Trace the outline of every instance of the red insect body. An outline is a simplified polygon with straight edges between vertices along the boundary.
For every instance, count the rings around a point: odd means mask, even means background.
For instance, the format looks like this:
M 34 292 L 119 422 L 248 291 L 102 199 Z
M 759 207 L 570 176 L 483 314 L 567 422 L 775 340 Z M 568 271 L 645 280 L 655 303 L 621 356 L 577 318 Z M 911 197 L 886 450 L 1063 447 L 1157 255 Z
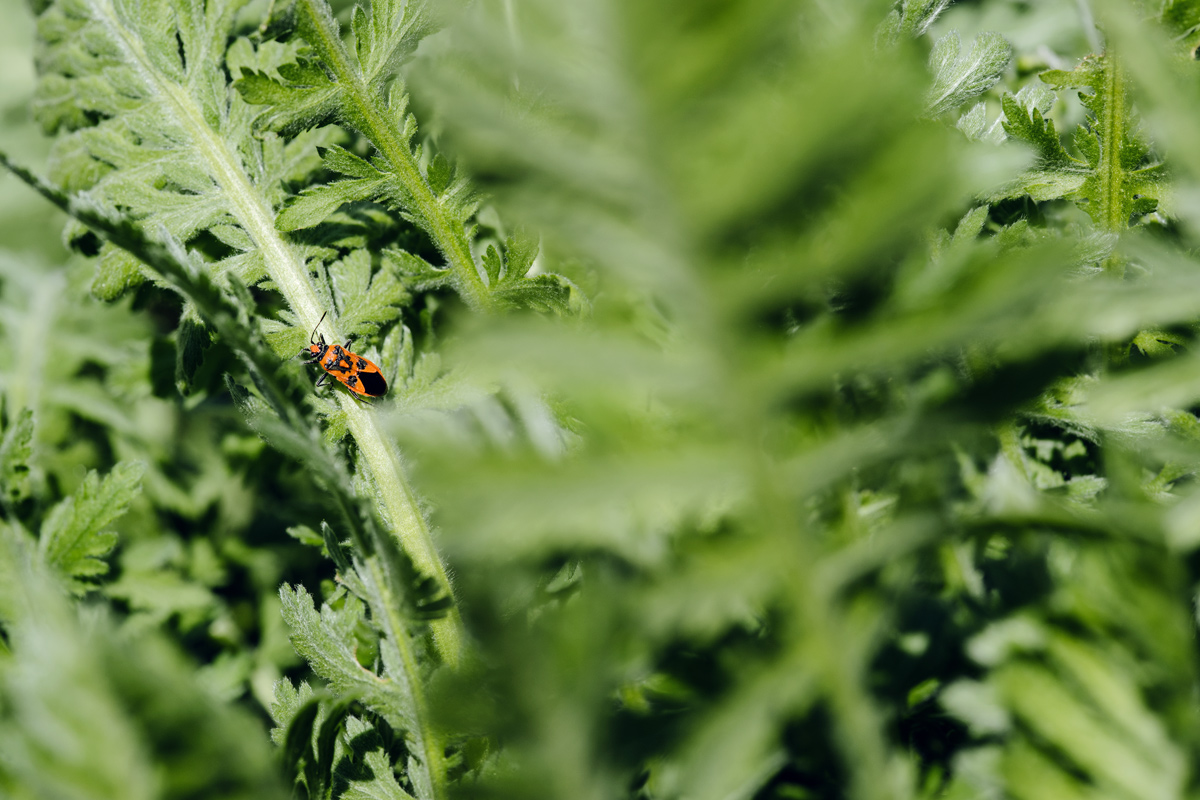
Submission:
M 343 346 L 335 345 L 327 345 L 323 335 L 316 337 L 316 326 L 310 336 L 310 346 L 301 349 L 301 355 L 311 356 L 305 363 L 318 365 L 324 372 L 316 387 L 322 386 L 330 375 L 338 380 L 359 399 L 378 397 L 386 393 L 387 384 L 377 365 L 349 350 L 350 341 Z M 324 313 L 317 324 L 318 328 L 324 317 Z

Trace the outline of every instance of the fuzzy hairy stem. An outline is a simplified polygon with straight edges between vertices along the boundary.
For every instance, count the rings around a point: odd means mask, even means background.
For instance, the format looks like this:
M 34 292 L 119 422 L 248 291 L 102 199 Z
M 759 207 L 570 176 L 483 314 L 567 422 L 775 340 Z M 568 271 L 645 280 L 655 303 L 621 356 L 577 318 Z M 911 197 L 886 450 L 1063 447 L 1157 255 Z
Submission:
M 1123 201 L 1125 189 L 1125 170 L 1121 162 L 1121 144 L 1129 124 L 1125 85 L 1122 70 L 1116 56 L 1109 50 L 1104 59 L 1103 80 L 1096 90 L 1104 96 L 1100 105 L 1102 112 L 1096 124 L 1102 145 L 1097 171 L 1101 188 L 1102 225 L 1108 232 L 1120 232 L 1128 226 L 1128 220 Z
M 375 483 L 389 530 L 394 531 L 403 549 L 419 570 L 434 576 L 445 591 L 450 592 L 449 578 L 433 544 L 432 536 L 394 445 L 377 426 L 375 416 L 345 392 L 338 392 L 339 401 L 347 416 L 348 427 Z M 458 666 L 462 643 L 461 622 L 457 607 L 453 606 L 447 616 L 430 623 L 437 650 L 443 661 L 453 668 Z
M 399 598 L 392 597 L 390 591 L 391 586 L 378 559 L 372 559 L 364 565 L 360 564 L 359 569 L 366 572 L 383 602 L 383 614 L 376 614 L 376 623 L 387 632 L 389 639 L 396 645 L 408 683 L 409 694 L 412 699 L 417 728 L 409 734 L 417 740 L 420 758 L 426 770 L 434 800 L 443 800 L 446 796 L 446 767 L 443 742 L 432 724 L 428 701 L 422 687 L 420 666 L 413 648 L 404 617 L 398 612 L 402 605 Z

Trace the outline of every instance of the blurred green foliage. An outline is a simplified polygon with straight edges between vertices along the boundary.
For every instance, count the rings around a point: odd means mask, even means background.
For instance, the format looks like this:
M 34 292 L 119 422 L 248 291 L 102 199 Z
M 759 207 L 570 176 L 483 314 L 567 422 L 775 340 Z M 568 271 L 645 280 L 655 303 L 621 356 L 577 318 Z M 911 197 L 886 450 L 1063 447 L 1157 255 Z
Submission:
M 1195 710 L 1200 374 L 1196 342 L 1200 3 L 1117 0 L 843 2 L 418 2 L 41 0 L 23 67 L 5 72 L 0 140 L 8 164 L 44 164 L 45 183 L 13 167 L 73 217 L 61 242 L 41 236 L 60 221 L 9 176 L 0 195 L 0 400 L 0 797 L 275 797 L 340 798 L 1182 798 L 1196 795 L 1200 729 Z M 309 383 L 291 358 L 327 308 L 331 335 L 379 363 L 392 390 L 370 408 Z

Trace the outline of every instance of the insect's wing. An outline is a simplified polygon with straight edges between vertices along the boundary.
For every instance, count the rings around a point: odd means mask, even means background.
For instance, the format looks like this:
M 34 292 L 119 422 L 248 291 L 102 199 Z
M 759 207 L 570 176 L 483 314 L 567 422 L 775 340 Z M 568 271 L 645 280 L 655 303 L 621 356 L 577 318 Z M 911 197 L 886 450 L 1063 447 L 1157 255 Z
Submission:
M 369 372 L 359 371 L 358 376 L 362 389 L 363 393 L 373 397 L 377 397 L 386 393 L 388 387 L 386 381 L 376 367 L 374 370 Z

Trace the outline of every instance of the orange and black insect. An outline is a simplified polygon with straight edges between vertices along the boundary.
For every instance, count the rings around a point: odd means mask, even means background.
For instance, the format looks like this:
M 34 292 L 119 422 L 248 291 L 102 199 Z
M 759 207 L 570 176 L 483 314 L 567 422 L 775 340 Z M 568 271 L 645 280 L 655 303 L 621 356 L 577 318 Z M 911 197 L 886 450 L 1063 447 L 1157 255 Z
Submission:
M 301 349 L 300 356 L 310 356 L 305 363 L 318 365 L 324 372 L 316 386 L 320 388 L 330 376 L 341 382 L 358 399 L 379 397 L 387 392 L 387 384 L 377 365 L 349 350 L 350 341 L 343 346 L 335 345 L 327 345 L 323 334 L 318 339 L 316 331 L 327 314 L 323 314 L 310 336 L 310 346 Z

